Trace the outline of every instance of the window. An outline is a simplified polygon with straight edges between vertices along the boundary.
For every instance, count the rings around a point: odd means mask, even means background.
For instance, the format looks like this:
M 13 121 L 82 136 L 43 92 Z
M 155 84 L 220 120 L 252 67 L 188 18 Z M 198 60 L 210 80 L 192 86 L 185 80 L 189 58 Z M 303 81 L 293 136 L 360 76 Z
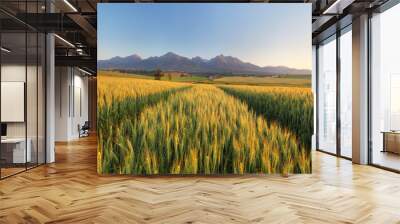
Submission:
M 317 104 L 318 108 L 318 144 L 317 149 L 332 153 L 336 153 L 336 83 L 336 36 L 333 36 L 323 43 L 319 45 L 318 52 L 318 100 Z
M 398 31 L 398 25 L 400 21 L 400 5 L 397 5 L 379 14 L 375 14 L 371 19 L 371 35 L 372 44 L 371 54 L 372 64 L 371 79 L 370 118 L 371 122 L 370 129 L 372 145 L 370 157 L 373 164 L 397 170 L 400 170 L 400 105 L 399 101 L 400 91 L 400 65 L 398 56 L 400 51 L 400 34 Z
M 352 158 L 352 37 L 351 26 L 350 26 L 342 30 L 340 38 L 340 145 L 340 154 L 345 157 Z

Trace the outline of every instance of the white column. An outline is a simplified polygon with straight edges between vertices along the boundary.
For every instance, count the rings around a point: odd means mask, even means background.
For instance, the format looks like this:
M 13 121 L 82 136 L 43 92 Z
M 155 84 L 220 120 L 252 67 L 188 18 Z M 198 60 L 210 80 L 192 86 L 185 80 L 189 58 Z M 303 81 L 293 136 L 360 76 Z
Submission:
M 47 48 L 46 57 L 46 61 L 47 65 L 46 70 L 46 116 L 47 114 L 46 121 L 46 163 L 51 163 L 55 161 L 55 147 L 54 143 L 55 123 L 55 43 L 53 34 L 47 34 L 46 39 L 46 50 Z
M 316 85 L 317 85 L 316 81 L 316 77 L 317 71 L 316 72 L 317 67 L 316 62 L 317 64 L 317 49 L 315 45 L 312 45 L 312 85 L 313 97 L 314 107 L 313 105 L 314 111 L 313 126 L 314 128 L 312 138 L 312 150 L 316 150 L 316 110 L 317 106 L 316 97 Z
M 368 164 L 368 15 L 365 14 L 353 19 L 352 30 L 352 65 L 352 93 L 353 97 L 352 102 L 352 159 L 354 163 L 361 164 Z

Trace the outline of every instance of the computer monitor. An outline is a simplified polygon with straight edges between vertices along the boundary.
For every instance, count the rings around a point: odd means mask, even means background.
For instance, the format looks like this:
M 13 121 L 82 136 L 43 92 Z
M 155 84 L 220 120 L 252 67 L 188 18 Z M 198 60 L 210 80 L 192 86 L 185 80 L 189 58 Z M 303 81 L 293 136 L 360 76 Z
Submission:
M 7 124 L 5 123 L 1 123 L 1 136 L 3 137 L 7 136 Z

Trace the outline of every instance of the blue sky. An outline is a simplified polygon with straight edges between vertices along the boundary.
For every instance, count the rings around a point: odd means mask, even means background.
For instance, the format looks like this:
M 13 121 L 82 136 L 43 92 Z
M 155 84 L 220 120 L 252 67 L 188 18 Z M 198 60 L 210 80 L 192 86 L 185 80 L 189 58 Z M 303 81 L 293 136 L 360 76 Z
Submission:
M 152 3 L 140 4 L 118 3 L 104 3 L 98 5 L 98 59 L 108 59 L 115 56 L 125 56 L 137 54 L 144 58 L 163 55 L 168 52 L 173 52 L 183 56 L 190 57 L 198 56 L 208 59 L 221 54 L 237 57 L 244 61 L 261 66 L 273 66 L 282 65 L 297 68 L 311 68 L 311 4 L 268 4 L 258 3 L 248 4 L 244 3 L 234 4 L 229 3 L 221 4 L 168 4 Z

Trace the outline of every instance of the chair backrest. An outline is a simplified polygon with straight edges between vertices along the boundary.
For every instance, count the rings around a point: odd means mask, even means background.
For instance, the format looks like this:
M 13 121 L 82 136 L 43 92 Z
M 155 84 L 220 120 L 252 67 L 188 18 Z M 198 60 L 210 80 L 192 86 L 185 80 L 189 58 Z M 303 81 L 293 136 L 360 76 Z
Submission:
M 90 124 L 89 121 L 85 121 L 84 126 L 83 124 L 82 128 L 90 128 Z

